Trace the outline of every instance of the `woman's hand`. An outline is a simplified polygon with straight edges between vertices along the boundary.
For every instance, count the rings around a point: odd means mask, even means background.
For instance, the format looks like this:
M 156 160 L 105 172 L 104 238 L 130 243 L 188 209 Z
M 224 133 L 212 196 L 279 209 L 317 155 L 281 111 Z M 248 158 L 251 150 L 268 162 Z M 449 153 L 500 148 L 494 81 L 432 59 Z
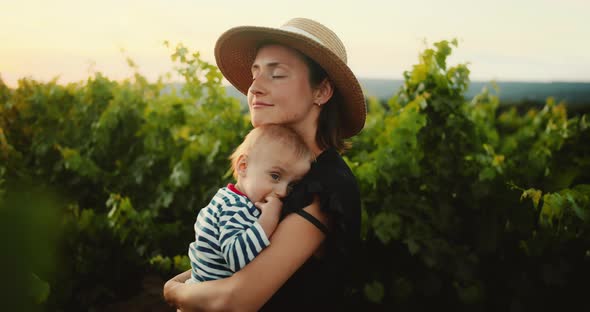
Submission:
M 163 290 L 163 296 L 167 303 L 174 307 L 178 307 L 178 301 L 181 289 L 187 279 L 189 279 L 191 275 L 191 270 L 186 271 L 181 273 L 177 275 L 165 283 Z
M 166 302 L 177 309 L 177 311 L 187 312 L 194 311 L 228 311 L 227 299 L 231 291 L 230 285 L 231 280 L 225 279 L 214 281 L 186 284 L 185 281 L 190 278 L 191 274 L 190 269 L 174 277 L 165 283 L 163 293 Z

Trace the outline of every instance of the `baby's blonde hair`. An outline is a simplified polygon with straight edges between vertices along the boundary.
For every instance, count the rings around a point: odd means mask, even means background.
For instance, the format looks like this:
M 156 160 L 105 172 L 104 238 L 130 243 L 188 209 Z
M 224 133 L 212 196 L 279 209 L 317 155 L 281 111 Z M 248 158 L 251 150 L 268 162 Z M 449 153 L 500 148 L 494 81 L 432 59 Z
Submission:
M 241 155 L 248 155 L 258 144 L 265 143 L 277 143 L 284 147 L 285 151 L 294 153 L 297 158 L 303 158 L 307 159 L 311 162 L 314 158 L 313 153 L 309 149 L 301 137 L 293 130 L 284 126 L 276 125 L 264 125 L 252 129 L 246 136 L 244 140 L 235 150 L 230 157 L 232 173 L 235 179 L 239 178 L 237 170 L 238 164 L 238 160 Z

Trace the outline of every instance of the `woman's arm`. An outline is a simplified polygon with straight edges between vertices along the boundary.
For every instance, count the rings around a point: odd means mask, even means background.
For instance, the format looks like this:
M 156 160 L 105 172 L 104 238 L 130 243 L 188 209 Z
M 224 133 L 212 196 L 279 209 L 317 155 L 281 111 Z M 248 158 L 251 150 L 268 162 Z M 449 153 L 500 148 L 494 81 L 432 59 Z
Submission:
M 230 277 L 224 279 L 193 284 L 182 284 L 176 277 L 165 284 L 164 293 L 167 301 L 184 311 L 216 310 L 241 311 L 254 311 L 260 309 L 270 298 L 288 279 L 319 247 L 325 236 L 317 227 L 297 214 L 289 214 L 277 227 L 271 239 L 271 244 L 265 249 L 250 263 Z M 304 209 L 323 223 L 327 225 L 327 216 L 319 210 L 319 201 L 316 197 L 313 203 Z

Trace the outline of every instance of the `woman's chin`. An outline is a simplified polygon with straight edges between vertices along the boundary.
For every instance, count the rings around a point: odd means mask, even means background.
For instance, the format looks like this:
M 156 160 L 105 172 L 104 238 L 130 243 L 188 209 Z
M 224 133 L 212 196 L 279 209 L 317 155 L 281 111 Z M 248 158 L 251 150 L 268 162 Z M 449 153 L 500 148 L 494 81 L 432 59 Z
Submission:
M 265 125 L 273 124 L 277 124 L 277 121 L 274 120 L 270 118 L 257 118 L 253 117 L 251 120 L 251 123 L 254 128 Z

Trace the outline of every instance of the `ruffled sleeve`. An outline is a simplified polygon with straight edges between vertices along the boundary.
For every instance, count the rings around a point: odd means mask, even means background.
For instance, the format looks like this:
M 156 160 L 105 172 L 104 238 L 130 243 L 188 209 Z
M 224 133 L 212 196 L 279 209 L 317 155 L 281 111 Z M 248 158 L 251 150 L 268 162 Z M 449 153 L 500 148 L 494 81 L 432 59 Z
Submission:
M 328 149 L 319 156 L 309 172 L 301 182 L 297 184 L 283 205 L 283 216 L 304 208 L 312 202 L 314 194 L 318 194 L 320 201 L 320 209 L 329 215 L 332 223 L 327 239 L 327 257 L 336 257 L 340 259 L 345 259 L 356 253 L 360 239 L 360 195 L 356 179 L 347 165 L 335 149 Z

